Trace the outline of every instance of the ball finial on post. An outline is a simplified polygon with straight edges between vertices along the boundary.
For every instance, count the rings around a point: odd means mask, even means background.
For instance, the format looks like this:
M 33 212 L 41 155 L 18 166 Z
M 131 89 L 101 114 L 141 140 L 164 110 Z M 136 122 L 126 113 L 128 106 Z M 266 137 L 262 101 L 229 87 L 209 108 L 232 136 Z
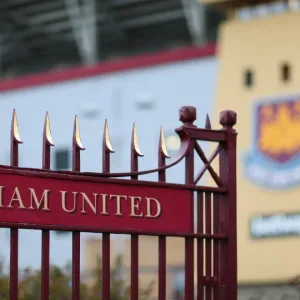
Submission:
M 236 123 L 237 119 L 237 115 L 236 112 L 229 110 L 225 110 L 220 113 L 220 123 L 223 127 L 223 129 L 233 129 L 233 127 Z
M 196 108 L 192 106 L 184 106 L 180 108 L 179 114 L 179 118 L 183 125 L 184 126 L 196 127 L 193 123 L 196 119 Z

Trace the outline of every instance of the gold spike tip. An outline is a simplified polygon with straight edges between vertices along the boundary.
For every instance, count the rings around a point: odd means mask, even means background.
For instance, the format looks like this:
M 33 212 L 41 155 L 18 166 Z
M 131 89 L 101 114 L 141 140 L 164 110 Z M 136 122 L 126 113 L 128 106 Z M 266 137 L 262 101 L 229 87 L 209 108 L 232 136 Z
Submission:
M 16 111 L 14 108 L 13 112 L 12 125 L 12 132 L 14 140 L 18 143 L 23 143 L 20 137 L 18 124 Z
M 160 131 L 160 149 L 162 153 L 166 158 L 170 158 L 170 155 L 169 157 L 168 152 L 166 146 L 165 138 L 163 129 L 161 126 Z
M 141 152 L 139 148 L 138 141 L 137 132 L 135 122 L 133 125 L 133 146 L 134 150 L 137 155 L 142 157 L 143 156 L 144 156 Z
M 45 123 L 44 128 L 45 128 L 44 137 L 49 145 L 52 146 L 54 146 L 54 144 L 51 134 L 50 124 L 49 115 L 47 111 L 45 119 Z
M 105 120 L 104 135 L 104 140 L 106 148 L 110 151 L 108 152 L 114 153 L 114 150 L 113 150 L 111 142 L 108 128 L 108 124 L 107 120 Z
M 80 135 L 80 131 L 79 127 L 78 120 L 77 116 L 75 116 L 75 120 L 74 135 L 75 140 L 76 144 L 77 147 L 81 150 L 85 150 L 85 149 L 82 144 Z

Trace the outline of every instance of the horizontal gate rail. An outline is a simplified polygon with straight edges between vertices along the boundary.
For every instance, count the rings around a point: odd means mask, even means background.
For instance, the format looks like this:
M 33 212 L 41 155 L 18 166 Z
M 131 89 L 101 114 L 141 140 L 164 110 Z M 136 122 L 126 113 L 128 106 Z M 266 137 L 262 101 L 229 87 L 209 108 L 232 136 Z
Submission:
M 139 300 L 139 235 L 158 236 L 158 300 L 167 300 L 167 262 L 167 237 L 183 237 L 185 242 L 185 288 L 184 299 L 213 300 L 237 300 L 236 175 L 236 131 L 232 128 L 236 123 L 236 113 L 232 111 L 223 111 L 220 115 L 221 130 L 212 130 L 208 115 L 204 129 L 193 124 L 196 119 L 196 108 L 189 106 L 183 106 L 179 113 L 182 126 L 176 130 L 181 142 L 181 146 L 177 157 L 167 163 L 168 155 L 162 127 L 159 138 L 157 167 L 150 170 L 139 170 L 139 160 L 143 155 L 139 147 L 136 126 L 133 125 L 131 140 L 131 168 L 129 172 L 113 173 L 110 169 L 110 157 L 114 152 L 110 139 L 107 120 L 105 121 L 102 148 L 102 172 L 81 172 L 81 151 L 85 150 L 82 144 L 77 116 L 75 117 L 72 141 L 72 171 L 50 171 L 51 159 L 51 149 L 54 145 L 51 134 L 49 116 L 47 112 L 45 119 L 43 135 L 42 169 L 19 168 L 19 146 L 22 142 L 19 133 L 17 117 L 14 109 L 11 127 L 11 159 L 10 166 L 0 166 L 0 210 L 4 211 L 0 216 L 0 227 L 10 227 L 10 300 L 19 300 L 18 290 L 19 280 L 18 267 L 19 229 L 34 229 L 41 230 L 41 284 L 40 299 L 49 300 L 50 292 L 50 230 L 65 230 L 72 231 L 72 300 L 80 300 L 80 248 L 81 232 L 102 232 L 102 294 L 99 299 L 106 300 L 111 299 L 111 268 L 110 264 L 111 234 L 131 234 L 130 300 Z M 166 171 L 184 161 L 185 163 L 184 184 L 167 183 Z M 216 148 L 211 157 L 207 157 L 198 141 L 209 141 L 216 144 Z M 209 173 L 215 186 L 198 185 L 205 173 Z M 153 173 L 157 173 L 157 182 L 139 180 L 139 176 Z M 204 164 L 201 170 L 196 169 L 195 162 L 196 154 Z M 195 262 L 194 257 L 195 241 L 197 246 Z M 217 161 L 217 168 L 212 164 Z M 197 204 L 195 213 L 194 202 Z

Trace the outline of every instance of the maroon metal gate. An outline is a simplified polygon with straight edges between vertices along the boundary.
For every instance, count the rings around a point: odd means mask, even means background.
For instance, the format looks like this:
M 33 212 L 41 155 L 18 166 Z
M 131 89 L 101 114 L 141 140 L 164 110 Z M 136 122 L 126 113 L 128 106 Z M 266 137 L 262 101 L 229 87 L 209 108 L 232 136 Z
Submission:
M 41 300 L 49 300 L 49 251 L 50 239 L 49 230 L 72 230 L 72 300 L 80 300 L 80 232 L 103 232 L 102 267 L 102 300 L 110 300 L 110 233 L 131 234 L 131 300 L 138 300 L 138 259 L 139 253 L 138 242 L 140 234 L 157 236 L 159 241 L 158 270 L 158 300 L 166 300 L 166 236 L 173 236 L 185 238 L 185 299 L 212 300 L 237 300 L 236 173 L 236 132 L 233 128 L 236 122 L 236 113 L 232 111 L 223 111 L 220 115 L 221 130 L 212 130 L 208 116 L 204 128 L 197 128 L 193 123 L 196 119 L 196 108 L 186 105 L 180 109 L 180 121 L 184 124 L 176 131 L 182 141 L 178 157 L 166 164 L 167 153 L 163 134 L 161 130 L 158 151 L 158 167 L 151 170 L 138 171 L 138 157 L 142 155 L 138 146 L 135 125 L 133 129 L 131 147 L 131 171 L 126 173 L 110 173 L 110 156 L 113 151 L 110 141 L 107 123 L 104 128 L 102 161 L 103 173 L 94 173 L 80 172 L 80 151 L 84 149 L 81 142 L 77 117 L 75 117 L 73 136 L 73 171 L 50 171 L 50 149 L 53 145 L 48 114 L 46 116 L 43 137 L 43 146 L 42 169 L 18 168 L 18 147 L 21 142 L 15 110 L 13 114 L 11 130 L 11 166 L 0 166 L 0 212 L 0 226 L 10 228 L 10 300 L 18 300 L 18 228 L 41 229 L 42 241 Z M 178 164 L 185 159 L 185 184 L 171 184 L 166 182 L 166 170 Z M 198 141 L 207 141 L 216 143 L 216 149 L 210 158 L 206 157 Z M 218 187 L 201 186 L 197 184 L 207 170 Z M 158 182 L 150 182 L 138 180 L 138 176 L 154 172 L 158 173 Z M 195 157 L 196 153 L 204 163 L 202 170 L 195 170 Z M 214 170 L 211 163 L 219 156 L 219 171 Z M 197 295 L 194 295 L 194 270 L 197 270 Z M 194 199 L 197 203 L 196 220 L 197 225 L 194 229 Z M 194 244 L 195 240 L 197 244 L 196 263 L 194 259 Z M 120 179 L 120 177 L 131 177 L 131 180 Z

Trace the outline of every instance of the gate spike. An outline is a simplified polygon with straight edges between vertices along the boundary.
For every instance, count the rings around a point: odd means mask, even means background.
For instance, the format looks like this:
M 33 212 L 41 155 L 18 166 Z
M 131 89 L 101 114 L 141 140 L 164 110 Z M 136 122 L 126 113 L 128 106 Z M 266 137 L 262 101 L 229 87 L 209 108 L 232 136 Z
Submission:
M 208 113 L 206 116 L 205 129 L 211 129 L 211 124 L 210 119 Z
M 76 114 L 74 123 L 73 138 L 73 142 L 76 147 L 81 150 L 85 150 L 85 149 L 82 144 L 80 135 L 80 131 L 78 122 L 78 118 Z
M 144 156 L 141 152 L 139 148 L 138 141 L 137 132 L 135 123 L 133 123 L 132 140 L 132 148 L 134 151 L 136 155 L 141 157 Z
M 54 144 L 51 134 L 50 122 L 49 118 L 49 114 L 50 113 L 46 112 L 45 122 L 44 124 L 44 128 L 43 137 L 45 141 L 46 141 L 48 145 L 53 146 L 54 146 Z
M 105 121 L 104 131 L 103 140 L 103 144 L 106 150 L 108 150 L 110 153 L 114 153 L 115 151 L 113 149 L 110 138 L 109 132 L 107 118 Z
M 163 128 L 161 125 L 160 132 L 159 149 L 160 154 L 161 154 L 166 158 L 170 158 L 170 155 L 169 157 L 168 152 L 166 146 L 164 133 Z
M 13 113 L 11 127 L 11 136 L 15 142 L 19 143 L 17 144 L 21 144 L 23 143 L 20 137 L 18 124 L 16 111 L 14 108 Z

